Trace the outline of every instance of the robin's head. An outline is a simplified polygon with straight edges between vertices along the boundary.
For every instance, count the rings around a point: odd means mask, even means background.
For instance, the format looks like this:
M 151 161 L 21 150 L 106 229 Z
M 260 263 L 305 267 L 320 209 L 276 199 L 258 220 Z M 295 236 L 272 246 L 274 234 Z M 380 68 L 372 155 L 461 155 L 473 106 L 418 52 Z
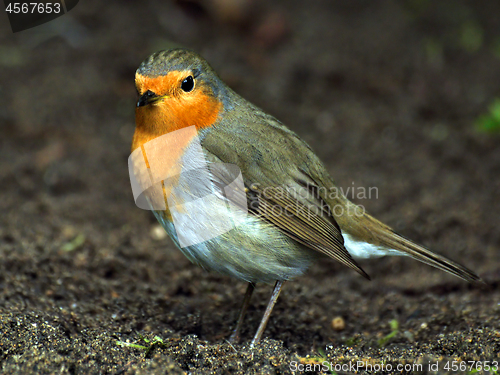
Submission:
M 143 131 L 148 132 L 157 136 L 192 125 L 202 128 L 214 125 L 223 107 L 221 98 L 225 95 L 225 86 L 210 66 L 203 58 L 191 51 L 183 49 L 173 49 L 155 53 L 146 59 L 137 70 L 135 79 L 136 87 L 140 97 L 137 103 L 136 114 L 136 123 Z

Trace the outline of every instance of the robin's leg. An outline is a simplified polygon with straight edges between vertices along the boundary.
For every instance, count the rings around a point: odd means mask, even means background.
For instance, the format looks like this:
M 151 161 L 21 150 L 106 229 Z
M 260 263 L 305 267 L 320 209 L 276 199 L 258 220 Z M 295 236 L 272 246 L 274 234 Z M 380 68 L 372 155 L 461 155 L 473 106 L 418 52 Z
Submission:
M 275 305 L 281 291 L 284 281 L 280 281 L 278 280 L 275 285 L 269 302 L 265 312 L 258 329 L 251 343 L 250 348 L 252 348 L 259 343 L 260 340 L 268 322 L 274 306 Z
M 243 324 L 244 318 L 245 315 L 249 305 L 251 297 L 255 288 L 255 284 L 251 283 L 249 283 L 245 294 L 242 307 L 239 316 L 236 327 L 235 328 L 229 339 L 230 344 L 231 343 L 237 343 L 239 340 L 239 333 Z

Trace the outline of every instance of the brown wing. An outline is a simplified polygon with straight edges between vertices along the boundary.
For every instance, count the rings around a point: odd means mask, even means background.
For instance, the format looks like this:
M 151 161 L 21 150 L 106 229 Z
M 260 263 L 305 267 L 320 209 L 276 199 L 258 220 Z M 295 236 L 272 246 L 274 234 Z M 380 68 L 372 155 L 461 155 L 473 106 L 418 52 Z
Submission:
M 223 192 L 235 205 L 247 204 L 248 212 L 272 224 L 292 239 L 308 247 L 324 254 L 353 269 L 368 279 L 370 278 L 356 263 L 344 246 L 344 240 L 339 226 L 333 217 L 329 206 L 323 201 L 318 192 L 318 188 L 309 181 L 297 180 L 293 186 L 264 186 L 257 184 L 246 185 L 245 191 L 239 191 L 232 183 L 239 173 L 239 169 L 234 164 L 214 163 L 209 165 L 214 184 L 222 190 L 224 186 L 232 185 L 233 187 L 230 191 L 231 197 L 227 196 L 228 191 Z M 309 180 L 308 175 L 303 176 Z
M 291 238 L 304 245 L 328 256 L 353 269 L 368 279 L 371 279 L 354 260 L 345 247 L 340 228 L 331 214 L 329 207 L 319 196 L 315 196 L 303 189 L 299 195 L 292 193 L 293 189 L 282 187 L 264 187 L 253 185 L 247 191 L 249 213 L 256 215 L 274 225 Z M 307 192 L 307 199 L 302 195 Z M 316 202 L 310 203 L 312 197 Z M 299 188 L 301 183 L 297 180 Z

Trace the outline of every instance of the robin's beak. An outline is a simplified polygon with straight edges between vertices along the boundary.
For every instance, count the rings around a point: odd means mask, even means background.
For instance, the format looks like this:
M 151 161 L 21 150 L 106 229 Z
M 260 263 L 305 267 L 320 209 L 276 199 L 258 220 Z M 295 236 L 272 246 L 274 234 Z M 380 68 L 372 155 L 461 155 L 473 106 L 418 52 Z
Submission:
M 169 98 L 169 96 L 167 95 L 158 95 L 153 92 L 149 90 L 148 90 L 140 97 L 137 103 L 137 107 L 145 106 L 151 104 L 155 103 L 163 99 Z

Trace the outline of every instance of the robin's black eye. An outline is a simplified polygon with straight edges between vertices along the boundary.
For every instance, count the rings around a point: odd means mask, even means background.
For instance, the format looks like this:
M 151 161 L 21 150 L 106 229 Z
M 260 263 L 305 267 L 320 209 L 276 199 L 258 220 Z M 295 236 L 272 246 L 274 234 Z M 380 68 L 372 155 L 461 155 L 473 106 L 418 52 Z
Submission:
M 193 90 L 194 86 L 194 79 L 192 76 L 188 76 L 182 83 L 181 85 L 181 89 L 186 92 L 189 92 Z

